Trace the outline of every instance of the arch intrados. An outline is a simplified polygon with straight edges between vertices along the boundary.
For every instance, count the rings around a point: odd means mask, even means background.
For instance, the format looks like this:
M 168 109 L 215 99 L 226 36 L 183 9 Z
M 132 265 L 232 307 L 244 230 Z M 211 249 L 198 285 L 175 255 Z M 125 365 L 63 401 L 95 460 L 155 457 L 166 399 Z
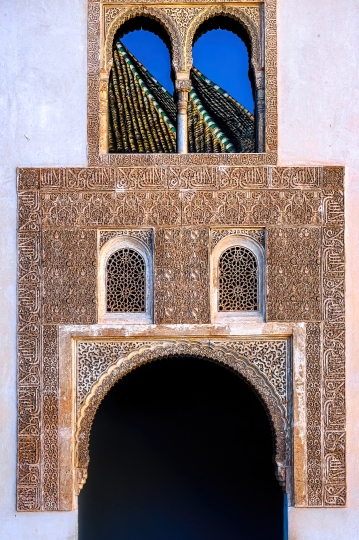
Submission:
M 253 101 L 255 98 L 255 76 L 253 62 L 251 61 L 252 57 L 252 44 L 248 30 L 244 27 L 242 22 L 239 22 L 232 17 L 221 15 L 215 15 L 204 21 L 197 29 L 194 35 L 192 48 L 198 40 L 204 35 L 213 30 L 225 30 L 232 33 L 242 40 L 247 49 L 248 59 L 248 77 L 251 85 Z
M 209 32 L 213 30 L 225 30 L 230 32 L 234 34 L 243 41 L 247 49 L 249 57 L 250 58 L 252 51 L 252 46 L 248 30 L 244 27 L 242 22 L 240 22 L 232 17 L 225 15 L 214 15 L 209 18 L 201 23 L 194 34 L 192 46 L 204 35 Z
M 110 70 L 112 63 L 112 50 L 115 38 L 120 36 L 123 26 L 125 34 L 134 29 L 140 29 L 136 25 L 147 24 L 150 29 L 152 20 L 152 27 L 150 31 L 154 33 L 163 40 L 170 52 L 170 56 L 173 68 L 177 69 L 180 56 L 180 44 L 177 31 L 173 21 L 160 9 L 139 6 L 127 10 L 119 14 L 112 22 L 109 28 L 106 36 L 104 49 L 105 53 L 105 69 Z
M 122 39 L 126 35 L 132 32 L 140 30 L 145 30 L 150 32 L 154 34 L 161 39 L 166 46 L 169 52 L 171 58 L 172 53 L 171 46 L 171 41 L 170 36 L 162 24 L 156 19 L 152 17 L 143 16 L 142 14 L 137 16 L 129 19 L 121 25 L 114 36 L 114 42 L 118 39 Z
M 217 363 L 238 375 L 252 390 L 263 405 L 269 419 L 273 435 L 273 446 L 275 454 L 276 476 L 281 486 L 285 489 L 285 470 L 288 465 L 289 444 L 287 417 L 285 408 L 262 373 L 252 364 L 247 363 L 244 358 L 239 358 L 231 351 L 222 346 L 205 345 L 197 343 L 181 342 L 176 343 L 174 348 L 174 342 L 166 342 L 153 346 L 145 346 L 138 350 L 131 353 L 109 368 L 92 388 L 79 412 L 76 434 L 76 447 L 75 451 L 78 483 L 78 489 L 81 489 L 86 480 L 89 460 L 89 446 L 90 434 L 96 412 L 102 401 L 114 385 L 127 374 L 140 366 L 153 361 L 176 356 L 186 357 L 190 356 Z
M 203 34 L 212 29 L 219 28 L 218 24 L 222 24 L 221 29 L 227 29 L 233 32 L 244 41 L 247 47 L 249 55 L 249 63 L 253 70 L 259 69 L 261 61 L 260 44 L 260 37 L 257 29 L 252 20 L 246 15 L 244 11 L 229 7 L 215 7 L 204 11 L 199 16 L 195 18 L 190 27 L 187 34 L 187 54 L 191 58 L 191 52 L 194 44 Z M 228 29 L 223 26 L 228 24 Z

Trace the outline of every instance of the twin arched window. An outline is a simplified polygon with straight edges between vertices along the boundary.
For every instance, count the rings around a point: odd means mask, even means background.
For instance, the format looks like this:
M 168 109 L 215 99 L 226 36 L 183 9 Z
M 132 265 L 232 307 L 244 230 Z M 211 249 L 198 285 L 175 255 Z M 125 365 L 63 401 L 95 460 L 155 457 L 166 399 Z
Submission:
M 215 68 L 210 78 L 194 65 L 183 80 L 176 80 L 176 91 L 173 96 L 150 72 L 147 65 L 140 63 L 150 59 L 142 51 L 152 50 L 152 40 L 146 45 L 146 33 L 158 36 L 171 53 L 171 41 L 161 24 L 155 20 L 139 16 L 124 22 L 115 35 L 112 50 L 112 68 L 109 76 L 108 95 L 108 153 L 251 153 L 263 150 L 256 140 L 256 123 L 257 107 L 252 108 L 254 96 L 256 102 L 250 40 L 245 28 L 233 18 L 219 15 L 211 18 L 200 25 L 193 38 L 195 58 L 206 71 Z M 131 48 L 136 48 L 136 42 L 128 37 L 136 34 L 139 42 L 138 52 L 139 58 L 131 52 Z M 206 40 L 206 50 L 195 49 L 202 37 Z M 238 82 L 232 91 L 228 91 L 228 85 L 238 78 Z M 230 57 L 234 48 L 237 52 L 237 58 Z M 210 64 L 200 61 L 211 56 Z M 211 35 L 217 32 L 221 35 L 214 36 L 211 44 Z M 224 39 L 224 50 L 219 48 Z
M 140 323 L 151 323 L 153 308 L 153 273 L 152 252 L 139 239 L 123 236 L 108 241 L 101 250 L 100 278 L 99 289 L 100 294 L 99 311 L 99 322 Z M 211 282 L 212 296 L 212 322 L 234 322 L 240 318 L 254 318 L 262 320 L 264 316 L 264 255 L 262 247 L 250 237 L 227 236 L 215 246 L 212 256 Z

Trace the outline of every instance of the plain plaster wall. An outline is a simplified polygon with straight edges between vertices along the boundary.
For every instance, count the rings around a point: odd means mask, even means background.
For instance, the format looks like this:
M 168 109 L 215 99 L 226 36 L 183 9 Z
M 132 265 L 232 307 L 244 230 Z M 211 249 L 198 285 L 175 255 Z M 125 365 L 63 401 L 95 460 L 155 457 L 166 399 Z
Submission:
M 359 4 L 358 0 L 346 0 L 339 3 L 333 0 L 278 0 L 279 36 L 279 85 L 279 163 L 288 165 L 339 164 L 347 166 L 346 179 L 346 315 L 347 442 L 347 471 L 348 503 L 346 509 L 289 509 L 289 540 L 357 540 L 359 536 L 359 384 L 358 368 L 359 346 L 357 326 L 359 318 L 359 290 L 358 286 L 359 258 L 359 96 Z
M 0 540 L 74 540 L 77 536 L 77 512 L 61 513 L 15 513 L 16 449 L 16 266 L 17 262 L 16 235 L 16 166 L 82 166 L 87 164 L 86 151 L 86 67 L 87 3 L 83 0 L 0 0 L 0 106 L 1 110 L 0 153 L 0 342 Z
M 1 45 L 0 102 L 3 113 L 0 134 L 0 228 L 0 337 L 0 540 L 67 540 L 76 538 L 76 513 L 39 513 L 27 514 L 15 512 L 16 410 L 16 166 L 86 166 L 86 2 L 82 0 L 1 0 L 0 41 Z M 278 0 L 279 34 L 279 158 L 282 165 L 342 164 L 347 166 L 346 195 L 347 327 L 348 505 L 346 509 L 290 509 L 289 518 L 290 540 L 354 540 L 359 537 L 359 398 L 359 379 L 356 367 L 359 349 L 356 338 L 356 322 L 359 318 L 359 289 L 356 285 L 356 275 L 359 270 L 358 242 L 359 210 L 359 5 L 358 0 Z

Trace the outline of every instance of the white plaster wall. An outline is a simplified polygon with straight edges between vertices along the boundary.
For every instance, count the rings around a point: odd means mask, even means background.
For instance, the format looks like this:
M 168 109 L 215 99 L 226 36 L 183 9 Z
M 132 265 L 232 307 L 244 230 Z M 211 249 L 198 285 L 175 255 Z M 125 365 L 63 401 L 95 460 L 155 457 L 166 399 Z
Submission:
M 0 377 L 0 540 L 68 540 L 76 538 L 76 512 L 27 514 L 15 513 L 16 400 L 16 166 L 86 166 L 86 2 L 82 0 L 0 0 L 0 104 L 2 113 L 0 139 Z M 354 540 L 359 538 L 359 400 L 359 378 L 357 371 L 359 348 L 356 338 L 356 323 L 359 319 L 359 289 L 355 280 L 359 270 L 359 96 L 359 0 L 278 0 L 279 30 L 279 135 L 281 164 L 342 164 L 347 166 L 346 202 L 347 282 L 347 401 L 348 423 L 348 506 L 344 509 L 290 509 L 289 520 L 290 540 Z
M 59 513 L 15 513 L 16 450 L 16 209 L 16 166 L 86 166 L 86 51 L 87 3 L 83 0 L 0 0 L 0 232 L 0 453 L 0 540 L 71 540 L 77 537 L 77 512 Z
M 341 164 L 347 166 L 346 189 L 346 268 L 347 380 L 347 468 L 348 504 L 346 509 L 289 509 L 289 540 L 355 540 L 359 538 L 359 380 L 358 372 L 359 358 L 358 324 L 359 320 L 359 289 L 358 284 L 359 264 L 359 34 L 359 0 L 278 0 L 279 30 L 279 157 L 281 164 Z

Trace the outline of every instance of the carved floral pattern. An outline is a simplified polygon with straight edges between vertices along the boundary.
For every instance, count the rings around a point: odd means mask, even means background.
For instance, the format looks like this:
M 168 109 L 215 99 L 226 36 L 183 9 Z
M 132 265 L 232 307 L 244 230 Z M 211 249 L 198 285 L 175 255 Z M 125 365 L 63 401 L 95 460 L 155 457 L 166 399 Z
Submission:
M 160 324 L 174 324 L 187 323 L 196 324 L 209 322 L 209 268 L 208 255 L 209 233 L 208 228 L 163 228 L 156 230 L 155 237 L 155 323 Z
M 139 349 L 145 345 L 150 345 L 150 342 L 128 342 L 124 341 L 110 342 L 82 341 L 78 341 L 76 352 L 77 360 L 77 406 L 79 410 L 90 392 L 93 386 L 100 378 L 102 374 L 106 372 L 111 365 L 116 364 L 122 358 L 126 357 L 129 353 Z
M 96 289 L 97 274 L 96 261 L 96 230 L 82 230 L 64 229 L 53 231 L 43 231 L 43 263 L 44 267 L 43 280 L 43 319 L 45 323 L 56 324 L 66 323 L 71 324 L 94 324 L 97 320 Z
M 128 230 L 124 229 L 118 230 L 99 230 L 99 248 L 101 249 L 104 244 L 111 239 L 116 237 L 127 236 L 139 239 L 149 248 L 152 249 L 153 237 L 153 233 L 152 229 L 142 230 L 136 230 L 132 229 Z
M 319 227 L 310 227 L 306 228 L 298 227 L 269 227 L 267 231 L 267 315 L 269 320 L 290 321 L 312 321 L 321 319 L 320 276 L 320 254 L 321 232 Z

